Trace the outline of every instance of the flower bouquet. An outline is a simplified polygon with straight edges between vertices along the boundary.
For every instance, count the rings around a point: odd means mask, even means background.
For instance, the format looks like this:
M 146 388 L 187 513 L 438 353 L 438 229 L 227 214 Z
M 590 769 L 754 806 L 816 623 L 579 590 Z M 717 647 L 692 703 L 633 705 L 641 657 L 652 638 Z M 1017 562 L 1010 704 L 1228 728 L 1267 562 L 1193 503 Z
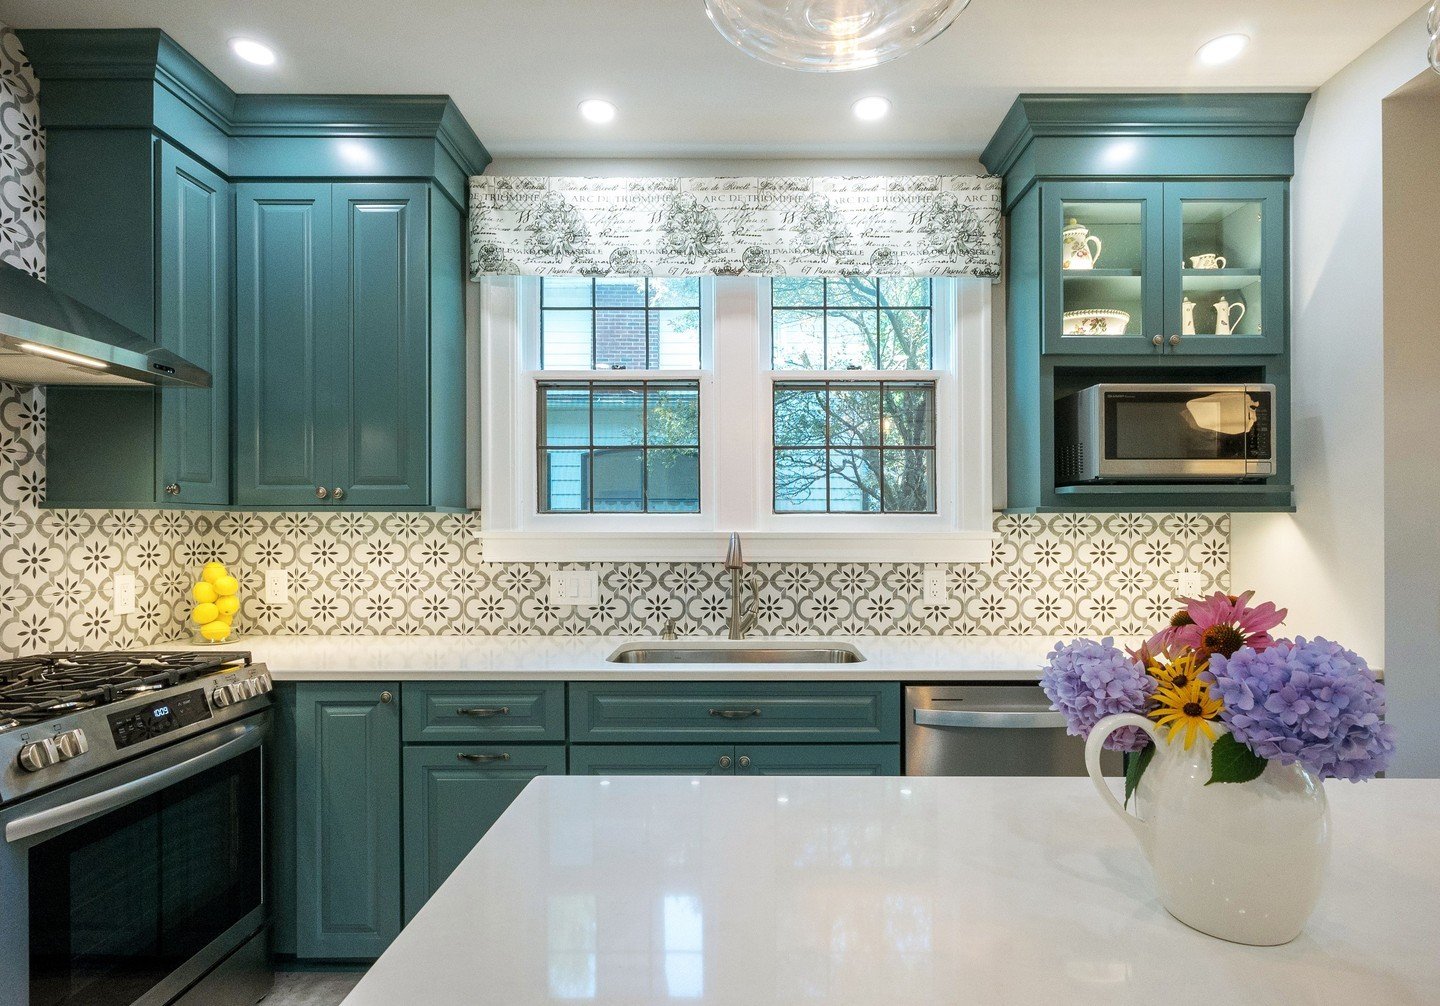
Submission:
M 1192 927 L 1233 941 L 1269 945 L 1294 939 L 1313 908 L 1329 851 L 1329 818 L 1322 785 L 1325 779 L 1367 780 L 1384 770 L 1395 752 L 1393 728 L 1384 721 L 1384 688 L 1359 655 L 1323 638 L 1276 639 L 1270 634 L 1288 614 L 1270 602 L 1252 605 L 1253 592 L 1185 600 L 1166 627 L 1134 651 L 1122 651 L 1109 639 L 1056 645 L 1040 681 L 1054 708 L 1066 717 L 1069 733 L 1087 738 L 1087 765 L 1102 794 L 1137 836 L 1151 861 L 1165 908 Z M 1128 754 L 1123 803 L 1116 800 L 1098 773 L 1102 747 Z M 1125 812 L 1134 797 L 1137 817 Z

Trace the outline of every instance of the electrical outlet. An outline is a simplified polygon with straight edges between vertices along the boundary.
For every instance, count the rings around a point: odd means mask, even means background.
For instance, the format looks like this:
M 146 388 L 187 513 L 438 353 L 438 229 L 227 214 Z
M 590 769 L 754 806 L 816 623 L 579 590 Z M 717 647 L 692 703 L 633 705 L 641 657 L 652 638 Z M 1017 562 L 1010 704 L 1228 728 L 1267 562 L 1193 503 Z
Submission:
M 279 606 L 288 604 L 290 600 L 290 579 L 288 570 L 281 568 L 267 568 L 265 572 L 263 598 L 267 605 Z
M 598 573 L 590 570 L 558 570 L 550 573 L 548 579 L 550 600 L 552 604 L 567 606 L 592 607 L 598 603 Z
M 131 614 L 136 610 L 136 582 L 133 574 L 125 572 L 117 572 L 112 579 L 112 598 L 113 614 L 120 616 Z
M 1178 597 L 1195 597 L 1203 591 L 1205 586 L 1205 575 L 1199 571 L 1194 569 L 1183 569 L 1172 574 L 1166 578 L 1166 583 Z
M 937 565 L 926 565 L 923 571 L 923 603 L 930 605 L 937 605 L 944 604 L 949 598 L 944 567 Z

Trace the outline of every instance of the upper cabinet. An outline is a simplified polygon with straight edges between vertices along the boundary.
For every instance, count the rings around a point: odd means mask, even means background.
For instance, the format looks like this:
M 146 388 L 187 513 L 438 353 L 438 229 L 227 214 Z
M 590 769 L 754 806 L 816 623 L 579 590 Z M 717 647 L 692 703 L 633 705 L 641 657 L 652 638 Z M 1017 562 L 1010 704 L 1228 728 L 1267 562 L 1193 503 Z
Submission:
M 1007 508 L 1024 513 L 1096 510 L 1235 511 L 1293 509 L 1289 456 L 1288 188 L 1294 161 L 1294 136 L 1309 96 L 1273 94 L 1021 95 L 981 157 L 987 169 L 1004 176 L 1007 225 Z M 1226 483 L 1137 481 L 1105 484 L 1067 484 L 1057 477 L 1056 402 L 1093 384 L 1108 383 L 1268 384 L 1276 386 L 1276 471 L 1270 476 Z
M 46 505 L 61 507 L 180 507 L 438 509 L 464 507 L 465 390 L 463 228 L 467 178 L 482 171 L 490 158 L 448 97 L 237 95 L 164 34 L 154 30 L 80 31 L 25 31 L 22 41 L 42 83 L 41 114 L 48 138 L 50 282 L 211 371 L 215 385 L 205 390 L 51 387 L 47 401 L 50 434 Z

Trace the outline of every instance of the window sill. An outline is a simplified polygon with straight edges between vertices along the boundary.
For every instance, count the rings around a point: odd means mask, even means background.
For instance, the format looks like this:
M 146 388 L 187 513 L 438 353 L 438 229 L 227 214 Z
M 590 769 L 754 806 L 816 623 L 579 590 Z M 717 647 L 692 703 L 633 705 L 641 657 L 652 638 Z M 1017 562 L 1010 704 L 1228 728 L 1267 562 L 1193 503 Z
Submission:
M 747 562 L 904 562 L 981 564 L 989 561 L 995 534 L 988 532 L 912 533 L 819 533 L 802 535 L 770 532 L 742 532 L 743 551 Z M 531 532 L 481 531 L 482 557 L 487 562 L 574 562 L 609 561 L 630 562 L 720 562 L 724 556 L 729 532 Z

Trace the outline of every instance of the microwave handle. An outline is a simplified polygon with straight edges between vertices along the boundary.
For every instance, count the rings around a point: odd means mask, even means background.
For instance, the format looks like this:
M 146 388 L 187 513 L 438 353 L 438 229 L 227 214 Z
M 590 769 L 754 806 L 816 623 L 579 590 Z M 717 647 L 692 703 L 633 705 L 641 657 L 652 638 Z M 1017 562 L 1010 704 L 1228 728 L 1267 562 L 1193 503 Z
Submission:
M 78 799 L 11 820 L 5 826 L 6 843 L 15 843 L 61 831 L 86 822 L 150 795 L 256 748 L 263 742 L 268 725 L 268 717 L 263 722 L 247 724 L 239 735 L 217 746 L 179 762 Z

